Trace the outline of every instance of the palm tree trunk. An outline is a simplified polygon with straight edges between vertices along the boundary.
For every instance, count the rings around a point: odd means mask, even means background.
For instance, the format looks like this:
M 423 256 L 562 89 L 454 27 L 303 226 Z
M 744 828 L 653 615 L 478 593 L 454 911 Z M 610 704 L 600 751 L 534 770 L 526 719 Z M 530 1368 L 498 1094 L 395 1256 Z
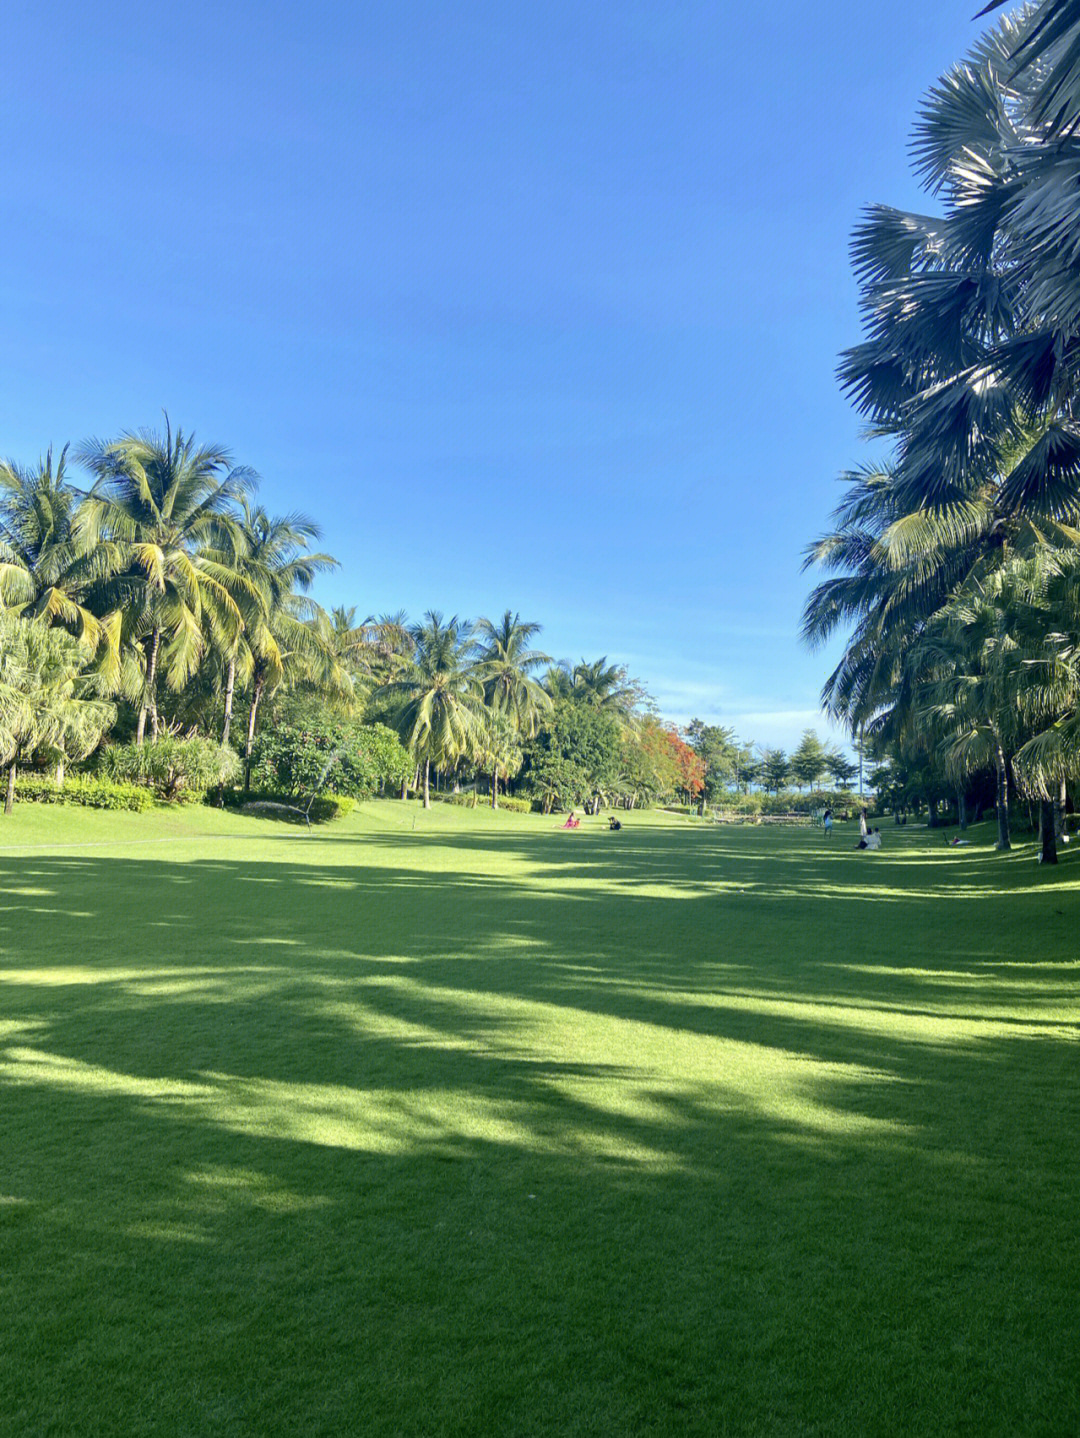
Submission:
M 965 831 L 968 825 L 966 795 L 963 790 L 957 790 L 957 801 L 958 823 L 961 831 Z
M 6 794 L 4 808 L 5 815 L 9 815 L 13 812 L 17 771 L 17 763 L 13 760 L 8 770 Z
M 424 809 L 430 809 L 430 760 L 425 760 L 424 764 L 423 783 L 423 805 Z
M 259 676 L 255 681 L 248 721 L 244 757 L 244 793 L 248 793 L 250 789 L 250 781 L 251 759 L 257 719 L 257 713 L 265 682 L 263 677 Z
M 492 776 L 492 802 L 491 806 L 494 810 L 498 808 L 498 770 L 494 769 Z
M 227 670 L 224 717 L 221 743 L 224 747 L 228 742 L 232 715 L 235 683 L 236 665 L 235 656 L 229 659 Z
M 408 779 L 407 776 L 402 779 L 400 798 L 403 802 L 407 799 L 408 793 Z
M 1055 818 L 1055 804 L 1053 800 L 1044 798 L 1040 802 L 1040 841 L 1041 845 L 1040 862 L 1044 864 L 1058 864 Z
M 996 847 L 1001 850 L 1011 850 L 1011 843 L 1008 804 L 1008 788 L 1007 761 L 1002 748 L 998 745 L 997 754 L 997 812 L 998 838 Z
M 1066 816 L 1067 794 L 1065 781 L 1061 780 L 1057 796 L 1054 801 L 1054 819 L 1055 837 L 1060 841 L 1064 834 L 1066 826 L 1065 821 Z
M 151 716 L 151 729 L 152 737 L 156 738 L 158 733 L 158 717 L 156 699 L 156 676 L 161 635 L 160 629 L 155 628 L 152 633 L 150 646 L 147 652 L 147 666 L 145 680 L 143 701 L 139 715 L 136 733 L 136 744 L 140 746 L 144 742 L 147 714 Z
M 55 782 L 58 788 L 62 788 L 65 782 L 66 772 L 66 763 L 65 759 L 62 755 L 57 763 L 55 775 Z

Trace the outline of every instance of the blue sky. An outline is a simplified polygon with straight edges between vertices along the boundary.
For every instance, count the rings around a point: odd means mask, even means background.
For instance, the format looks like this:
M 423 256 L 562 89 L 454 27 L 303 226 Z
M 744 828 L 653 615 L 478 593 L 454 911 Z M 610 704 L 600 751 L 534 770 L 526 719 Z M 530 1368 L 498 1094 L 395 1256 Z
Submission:
M 963 1 L 732 6 L 703 3 L 434 4 L 65 4 L 16 0 L 6 8 L 0 292 L 0 451 L 25 463 L 52 444 L 158 423 L 161 411 L 260 470 L 267 507 L 310 512 L 342 566 L 318 597 L 360 609 L 498 615 L 508 606 L 544 623 L 543 645 L 559 658 L 610 656 L 646 680 L 667 715 L 734 724 L 744 738 L 791 745 L 815 713 L 828 656 L 806 654 L 796 636 L 807 583 L 799 559 L 838 497 L 836 473 L 863 456 L 858 423 L 834 385 L 835 355 L 858 334 L 846 242 L 862 204 L 921 204 L 907 166 L 907 142 L 920 95 L 977 35 Z

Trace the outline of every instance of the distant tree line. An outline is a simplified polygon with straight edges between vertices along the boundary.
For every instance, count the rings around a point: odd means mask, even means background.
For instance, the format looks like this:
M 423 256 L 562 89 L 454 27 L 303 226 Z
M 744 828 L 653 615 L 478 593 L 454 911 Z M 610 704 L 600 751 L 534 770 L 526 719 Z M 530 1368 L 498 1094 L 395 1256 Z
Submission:
M 271 514 L 257 501 L 258 477 L 219 445 L 203 445 L 166 421 L 162 431 L 142 430 L 46 455 L 35 467 L 0 462 L 0 753 L 10 810 L 22 768 L 35 797 L 53 797 L 40 775 L 62 788 L 72 766 L 94 773 L 99 788 L 76 787 L 82 800 L 121 801 L 115 786 L 147 786 L 165 800 L 212 790 L 296 798 L 317 788 L 341 795 L 453 796 L 456 802 L 535 803 L 547 810 L 575 805 L 701 804 L 753 786 L 814 785 L 828 771 L 842 779 L 844 761 L 809 735 L 789 761 L 780 750 L 760 753 L 729 730 L 694 721 L 685 732 L 660 717 L 644 686 L 608 660 L 557 661 L 537 647 L 540 625 L 512 611 L 473 622 L 431 611 L 412 623 L 404 613 L 359 618 L 357 609 L 325 609 L 312 598 L 311 586 L 337 562 L 317 547 L 320 528 L 303 513 Z

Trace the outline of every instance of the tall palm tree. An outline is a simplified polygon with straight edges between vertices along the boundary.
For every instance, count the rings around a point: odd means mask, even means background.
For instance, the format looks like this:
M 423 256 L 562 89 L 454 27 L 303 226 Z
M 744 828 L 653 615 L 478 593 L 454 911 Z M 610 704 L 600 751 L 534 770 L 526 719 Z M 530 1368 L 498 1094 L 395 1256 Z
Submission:
M 209 633 L 226 637 L 238 631 L 244 620 L 230 589 L 231 575 L 219 556 L 242 548 L 236 507 L 257 482 L 253 470 L 234 466 L 228 451 L 216 446 L 196 446 L 194 437 L 172 430 L 167 415 L 164 434 L 144 430 L 112 442 L 90 441 L 80 449 L 80 460 L 97 477 L 76 518 L 76 536 L 89 550 L 106 541 L 115 545 L 122 556 L 119 572 L 105 580 L 99 590 L 105 602 L 123 613 L 125 636 L 142 651 L 144 673 L 135 741 L 142 744 L 148 716 L 153 736 L 159 732 L 157 689 L 160 669 L 171 686 L 179 689 L 194 673 L 207 647 Z
M 244 749 L 245 787 L 250 781 L 251 758 L 261 701 L 282 686 L 317 682 L 339 698 L 351 696 L 353 686 L 336 650 L 332 625 L 326 615 L 307 594 L 317 575 L 336 566 L 337 561 L 327 554 L 307 552 L 308 542 L 319 537 L 319 526 L 302 514 L 272 517 L 261 507 L 253 507 L 244 500 L 238 571 L 251 588 L 251 598 L 240 600 L 243 623 L 242 641 L 236 654 L 228 657 L 226 680 L 226 738 L 232 711 L 232 693 L 237 663 L 241 663 L 252 684 Z
M 87 604 L 88 594 L 117 568 L 122 559 L 117 545 L 105 541 L 89 550 L 76 539 L 76 516 L 83 493 L 66 479 L 67 446 L 63 448 L 54 469 L 52 448 L 35 468 L 25 468 L 10 461 L 0 462 L 0 607 L 15 608 L 26 618 L 61 626 L 77 637 L 90 655 L 100 652 L 106 678 L 115 681 L 119 655 L 116 643 L 119 632 L 119 614 L 98 614 Z
M 532 675 L 539 667 L 553 663 L 549 655 L 528 646 L 541 629 L 540 624 L 521 621 L 519 614 L 506 610 L 497 625 L 485 617 L 477 621 L 474 637 L 479 645 L 475 671 L 482 686 L 484 702 L 493 716 L 509 725 L 513 735 L 526 739 L 535 737 L 543 718 L 552 708 L 552 698 Z M 492 776 L 492 807 L 497 808 L 500 765 L 494 758 L 490 765 Z M 497 756 L 507 746 L 495 744 L 488 746 L 489 752 Z M 497 724 L 491 731 L 498 737 L 503 730 Z M 508 750 L 507 763 L 514 762 Z
M 473 648 L 468 625 L 454 616 L 445 621 L 439 612 L 429 611 L 422 622 L 412 627 L 414 654 L 405 676 L 384 686 L 384 694 L 397 705 L 397 726 L 410 753 L 423 770 L 423 805 L 430 809 L 430 772 L 433 764 L 438 768 L 450 767 L 470 751 L 482 720 L 483 688 L 473 664 Z

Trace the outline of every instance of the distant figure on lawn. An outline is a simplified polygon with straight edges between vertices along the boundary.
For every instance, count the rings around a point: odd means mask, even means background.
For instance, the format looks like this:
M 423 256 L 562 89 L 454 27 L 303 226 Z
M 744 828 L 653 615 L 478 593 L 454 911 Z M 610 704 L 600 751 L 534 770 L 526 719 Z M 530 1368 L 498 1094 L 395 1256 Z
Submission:
M 614 816 L 610 816 L 609 823 L 609 829 L 612 831 L 617 831 L 622 829 L 621 821 Z
M 830 837 L 833 823 L 833 817 L 831 808 L 826 808 L 822 818 L 825 836 Z
M 572 810 L 565 823 L 561 827 L 565 829 L 575 829 L 580 827 L 580 819 L 576 817 Z
M 875 828 L 864 836 L 860 838 L 855 847 L 858 850 L 876 850 L 881 848 L 882 844 L 881 835 L 879 830 Z
M 866 813 L 866 809 L 861 809 L 859 816 L 859 830 L 861 839 L 866 839 L 868 832 Z

